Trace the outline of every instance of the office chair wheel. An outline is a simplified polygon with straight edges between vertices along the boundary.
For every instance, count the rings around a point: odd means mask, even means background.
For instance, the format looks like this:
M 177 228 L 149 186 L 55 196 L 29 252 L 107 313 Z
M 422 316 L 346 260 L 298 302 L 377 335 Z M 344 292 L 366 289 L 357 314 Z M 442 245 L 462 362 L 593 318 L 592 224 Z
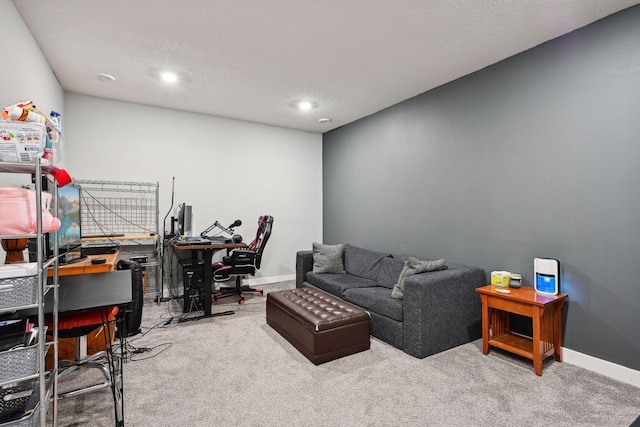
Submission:
M 245 303 L 245 298 L 244 294 L 240 294 L 239 296 L 240 296 L 239 304 L 244 305 Z
M 257 295 L 261 297 L 263 296 L 263 289 L 261 288 L 257 288 L 256 291 L 257 291 Z

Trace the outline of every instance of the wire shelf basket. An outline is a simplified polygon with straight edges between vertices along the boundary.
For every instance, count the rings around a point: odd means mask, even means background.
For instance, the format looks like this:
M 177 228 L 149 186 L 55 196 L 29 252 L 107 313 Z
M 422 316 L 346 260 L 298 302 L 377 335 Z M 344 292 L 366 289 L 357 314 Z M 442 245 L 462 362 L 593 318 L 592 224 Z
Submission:
M 74 180 L 81 188 L 81 225 L 84 236 L 137 235 L 148 235 L 152 233 L 159 234 L 158 200 L 159 196 L 159 183 L 103 181 Z
M 159 242 L 159 183 L 108 181 L 84 180 L 73 180 L 81 188 L 81 226 L 83 239 L 90 238 L 101 240 L 111 240 L 121 242 L 121 256 L 146 256 L 150 258 L 142 264 L 145 269 L 145 298 L 151 298 L 157 295 L 160 270 L 159 265 L 161 261 Z M 146 286 L 146 279 L 151 279 L 155 282 L 153 287 Z

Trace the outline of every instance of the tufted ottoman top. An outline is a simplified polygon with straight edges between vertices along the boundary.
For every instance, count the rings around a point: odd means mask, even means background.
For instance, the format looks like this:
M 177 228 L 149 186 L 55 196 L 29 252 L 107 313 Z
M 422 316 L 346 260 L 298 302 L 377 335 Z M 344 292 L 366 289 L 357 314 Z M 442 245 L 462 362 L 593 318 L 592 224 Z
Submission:
M 338 327 L 362 321 L 369 321 L 369 314 L 365 311 L 353 305 L 343 301 L 317 289 L 305 287 L 289 290 L 269 293 L 267 297 L 274 304 L 286 309 L 288 313 L 310 329 L 317 331 L 329 330 Z

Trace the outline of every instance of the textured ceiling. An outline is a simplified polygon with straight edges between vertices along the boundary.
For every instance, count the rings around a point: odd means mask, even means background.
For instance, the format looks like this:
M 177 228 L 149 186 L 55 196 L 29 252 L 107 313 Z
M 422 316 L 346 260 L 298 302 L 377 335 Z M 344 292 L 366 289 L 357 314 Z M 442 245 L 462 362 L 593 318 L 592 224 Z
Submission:
M 640 2 L 636 0 L 431 0 L 262 0 L 113 0 L 107 1 L 69 0 L 13 0 L 65 91 L 107 98 L 316 132 L 324 132 L 346 124 L 526 50 Z M 174 70 L 181 80 L 172 86 L 162 82 L 157 76 L 164 70 Z M 315 107 L 305 112 L 295 109 L 295 103 L 303 99 L 310 100 Z M 109 73 L 118 79 L 113 83 L 104 83 L 93 77 L 95 73 Z M 332 118 L 331 122 L 323 124 L 317 121 L 324 117 Z

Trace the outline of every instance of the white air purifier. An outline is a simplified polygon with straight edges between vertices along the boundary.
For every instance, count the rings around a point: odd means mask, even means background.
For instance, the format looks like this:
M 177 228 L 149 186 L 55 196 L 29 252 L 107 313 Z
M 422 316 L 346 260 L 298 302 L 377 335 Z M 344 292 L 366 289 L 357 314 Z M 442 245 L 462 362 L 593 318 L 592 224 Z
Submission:
M 560 264 L 559 260 L 551 258 L 534 258 L 534 288 L 539 293 L 549 295 L 557 295 L 560 291 Z

